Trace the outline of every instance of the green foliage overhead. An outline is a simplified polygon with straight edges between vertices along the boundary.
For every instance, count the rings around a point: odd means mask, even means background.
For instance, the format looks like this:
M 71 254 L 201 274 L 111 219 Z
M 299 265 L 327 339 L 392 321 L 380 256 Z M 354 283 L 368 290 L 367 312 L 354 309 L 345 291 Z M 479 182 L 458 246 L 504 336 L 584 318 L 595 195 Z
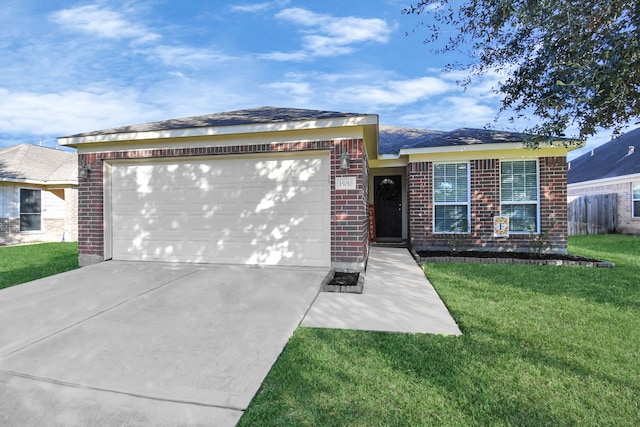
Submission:
M 528 131 L 554 137 L 563 135 L 568 127 L 578 128 L 580 138 L 593 135 L 601 128 L 613 130 L 615 135 L 640 117 L 640 9 L 637 0 L 459 0 L 423 0 L 405 9 L 404 14 L 421 14 L 429 34 L 424 43 L 444 43 L 436 52 L 469 50 L 468 61 L 447 66 L 468 70 L 473 77 L 497 70 L 505 76 L 497 89 L 502 97 L 501 112 L 514 111 L 512 119 L 533 111 L 541 123 Z

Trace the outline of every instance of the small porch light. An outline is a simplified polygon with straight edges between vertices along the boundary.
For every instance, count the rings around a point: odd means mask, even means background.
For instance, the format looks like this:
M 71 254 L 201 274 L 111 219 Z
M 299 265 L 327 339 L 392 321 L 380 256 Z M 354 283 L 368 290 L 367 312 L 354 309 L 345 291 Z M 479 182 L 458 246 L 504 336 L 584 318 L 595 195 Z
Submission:
M 81 179 L 85 179 L 89 177 L 90 171 L 90 167 L 86 164 L 86 160 L 84 163 L 83 161 L 83 165 L 78 167 L 78 178 Z
M 348 170 L 350 167 L 350 161 L 351 161 L 349 153 L 345 149 L 342 153 L 339 160 L 340 160 L 340 169 L 343 170 Z

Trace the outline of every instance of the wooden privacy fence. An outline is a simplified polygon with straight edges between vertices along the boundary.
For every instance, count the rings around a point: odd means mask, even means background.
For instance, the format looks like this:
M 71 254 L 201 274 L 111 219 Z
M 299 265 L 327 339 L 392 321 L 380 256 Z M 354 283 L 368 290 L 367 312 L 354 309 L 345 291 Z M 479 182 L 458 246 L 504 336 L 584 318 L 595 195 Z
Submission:
M 568 204 L 568 235 L 604 234 L 614 232 L 617 228 L 618 211 L 617 194 L 612 193 L 610 194 L 586 195 L 574 200 Z

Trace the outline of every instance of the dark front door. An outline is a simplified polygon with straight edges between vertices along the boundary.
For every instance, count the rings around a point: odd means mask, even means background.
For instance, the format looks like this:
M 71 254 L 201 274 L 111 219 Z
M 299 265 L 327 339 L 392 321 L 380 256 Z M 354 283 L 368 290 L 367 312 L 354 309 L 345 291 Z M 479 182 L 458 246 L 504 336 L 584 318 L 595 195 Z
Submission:
M 396 175 L 392 176 L 374 176 L 375 208 L 376 232 L 377 238 L 402 238 L 402 196 L 401 175 Z

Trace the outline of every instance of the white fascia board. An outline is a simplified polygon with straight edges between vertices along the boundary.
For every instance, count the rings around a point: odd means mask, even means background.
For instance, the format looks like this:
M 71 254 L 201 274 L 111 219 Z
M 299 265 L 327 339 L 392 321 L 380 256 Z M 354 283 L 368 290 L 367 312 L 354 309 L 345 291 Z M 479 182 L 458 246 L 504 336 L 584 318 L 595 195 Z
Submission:
M 526 147 L 521 143 L 502 143 L 500 144 L 488 144 L 464 146 L 427 147 L 421 148 L 406 148 L 402 149 L 396 154 L 379 154 L 377 160 L 382 161 L 395 161 L 405 156 L 427 154 L 457 153 L 489 151 L 522 149 Z
M 45 181 L 44 185 L 51 188 L 63 188 L 74 187 L 78 186 L 78 182 L 76 181 Z
M 400 158 L 401 157 L 400 154 L 378 154 L 377 160 L 396 160 Z
M 22 184 L 42 186 L 49 187 L 73 187 L 78 185 L 78 181 L 44 181 L 28 179 L 12 178 L 0 178 L 0 182 L 5 182 L 17 184 Z
M 142 150 L 182 149 L 208 147 L 214 145 L 219 147 L 243 145 L 256 145 L 295 142 L 305 142 L 326 140 L 337 141 L 348 139 L 357 139 L 362 138 L 363 134 L 360 127 L 354 127 L 326 128 L 308 130 L 301 134 L 294 131 L 271 133 L 237 134 L 199 138 L 157 139 L 134 141 L 113 141 L 105 144 L 95 143 L 82 144 L 76 147 L 78 155 L 93 153 L 106 153 L 115 151 Z
M 328 119 L 292 121 L 242 125 L 202 127 L 181 129 L 175 129 L 141 132 L 119 133 L 72 137 L 64 137 L 58 138 L 58 145 L 74 147 L 78 145 L 90 143 L 100 143 L 157 139 L 167 139 L 191 137 L 213 136 L 289 131 L 370 125 L 378 125 L 378 115 L 363 115 L 358 116 Z
M 474 152 L 485 151 L 506 150 L 510 150 L 526 148 L 523 143 L 502 143 L 498 144 L 487 144 L 467 145 L 463 145 L 439 147 L 409 148 L 400 150 L 399 155 L 435 154 L 444 153 Z
M 17 178 L 0 178 L 0 181 L 18 184 L 19 184 L 40 185 L 38 186 L 46 185 L 46 182 L 38 180 L 27 179 Z
M 633 181 L 640 181 L 640 173 L 636 174 L 632 174 L 628 175 L 605 178 L 601 179 L 579 182 L 567 184 L 567 189 L 577 189 L 596 186 L 605 185 L 622 184 L 627 183 Z

